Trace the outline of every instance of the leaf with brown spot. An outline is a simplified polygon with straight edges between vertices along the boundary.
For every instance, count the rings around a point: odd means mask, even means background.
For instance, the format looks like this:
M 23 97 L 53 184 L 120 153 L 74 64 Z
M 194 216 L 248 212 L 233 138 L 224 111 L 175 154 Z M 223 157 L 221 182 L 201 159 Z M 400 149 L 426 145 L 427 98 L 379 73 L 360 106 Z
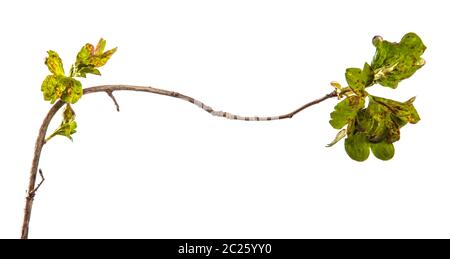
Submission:
M 54 51 L 50 50 L 48 52 L 47 50 L 48 56 L 45 60 L 45 63 L 51 73 L 55 75 L 65 75 L 62 61 L 58 54 Z
M 71 72 L 72 76 L 79 77 L 86 77 L 86 74 L 102 75 L 97 68 L 104 66 L 115 52 L 117 51 L 117 48 L 114 48 L 105 52 L 104 51 L 106 45 L 106 41 L 104 39 L 100 39 L 95 48 L 92 44 L 85 44 L 79 52 L 75 63 L 72 68 Z
M 329 122 L 332 126 L 332 127 L 336 129 L 340 129 L 350 122 L 356 115 L 359 110 L 363 108 L 365 103 L 364 98 L 357 96 L 350 96 L 340 102 L 335 106 L 334 111 L 330 115 L 331 119 Z
M 392 88 L 396 88 L 399 82 L 411 76 L 426 63 L 421 56 L 424 52 L 426 48 L 419 36 L 413 33 L 405 34 L 399 43 L 386 41 L 379 37 L 374 41 L 374 45 L 376 48 L 376 52 L 371 65 L 375 73 L 375 81 L 380 84 Z

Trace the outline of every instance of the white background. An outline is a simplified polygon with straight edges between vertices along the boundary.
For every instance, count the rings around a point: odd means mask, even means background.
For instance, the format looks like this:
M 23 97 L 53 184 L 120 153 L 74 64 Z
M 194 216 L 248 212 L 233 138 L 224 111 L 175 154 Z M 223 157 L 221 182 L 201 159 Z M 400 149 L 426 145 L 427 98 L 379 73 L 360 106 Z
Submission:
M 371 93 L 402 101 L 417 95 L 415 105 L 422 119 L 418 124 L 404 127 L 393 161 L 383 162 L 371 157 L 364 163 L 353 162 L 346 154 L 342 142 L 329 149 L 324 147 L 337 133 L 327 122 L 336 100 L 330 100 L 306 110 L 291 120 L 268 122 L 242 122 L 213 117 L 189 103 L 167 97 L 140 93 L 115 93 L 122 110 L 117 113 L 110 99 L 103 92 L 85 96 L 75 106 L 79 128 L 72 143 L 64 137 L 56 137 L 44 147 L 40 165 L 47 179 L 37 195 L 32 214 L 30 238 L 425 238 L 450 237 L 450 192 L 448 103 L 449 93 L 449 17 L 445 1 L 129 1 L 17 1 L 0 2 L 0 72 L 2 78 L 0 100 L 0 238 L 19 238 L 25 193 L 34 145 L 40 124 L 51 105 L 42 98 L 40 86 L 48 71 L 44 64 L 47 49 L 56 50 L 64 60 L 66 72 L 84 42 L 96 43 L 101 36 L 107 40 L 107 49 L 118 46 L 118 51 L 102 70 L 103 77 L 89 76 L 81 81 L 85 87 L 108 83 L 147 85 L 178 91 L 198 98 L 214 108 L 244 115 L 275 115 L 288 112 L 331 91 L 329 81 L 336 80 L 345 83 L 344 72 L 347 67 L 361 67 L 373 57 L 372 37 L 378 34 L 391 41 L 399 41 L 405 33 L 413 31 L 420 35 L 428 48 L 424 56 L 428 63 L 410 79 L 403 81 L 395 91 L 377 86 L 370 89 Z M 59 114 L 49 129 L 54 129 L 61 122 Z

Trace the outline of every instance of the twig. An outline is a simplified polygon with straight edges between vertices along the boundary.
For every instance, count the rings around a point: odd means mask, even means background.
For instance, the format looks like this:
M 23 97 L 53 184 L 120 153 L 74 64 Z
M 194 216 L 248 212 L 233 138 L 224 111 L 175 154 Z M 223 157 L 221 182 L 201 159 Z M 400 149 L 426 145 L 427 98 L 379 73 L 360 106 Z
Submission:
M 323 97 L 310 102 L 297 109 L 292 112 L 285 115 L 280 116 L 280 119 L 289 118 L 291 118 L 298 113 L 307 108 L 314 105 L 319 103 L 325 100 L 330 98 L 337 97 L 337 92 L 335 91 L 332 92 L 324 96 Z
M 214 116 L 222 117 L 233 120 L 256 121 L 268 121 L 286 119 L 291 118 L 298 113 L 307 108 L 330 98 L 336 97 L 337 95 L 336 91 L 331 92 L 323 97 L 307 103 L 293 111 L 286 114 L 275 116 L 242 116 L 226 112 L 215 110 L 198 100 L 183 94 L 177 92 L 151 87 L 124 85 L 103 85 L 101 86 L 90 87 L 83 90 L 83 94 L 87 94 L 99 92 L 106 92 L 113 100 L 116 106 L 116 108 L 119 112 L 119 106 L 112 93 L 114 91 L 130 91 L 145 92 L 172 97 L 184 100 L 196 105 L 197 106 Z M 36 192 L 44 180 L 42 173 L 42 180 L 35 189 L 39 162 L 42 149 L 45 143 L 45 136 L 50 122 L 57 112 L 64 104 L 60 99 L 49 110 L 41 125 L 36 141 L 32 165 L 30 171 L 29 181 L 21 233 L 21 239 L 27 239 L 28 237 L 29 227 L 33 203 Z
M 35 195 L 35 194 L 38 190 L 45 180 L 45 178 L 44 177 L 41 169 L 39 169 L 39 175 L 41 176 L 41 180 L 38 184 L 36 188 L 29 193 L 29 196 L 30 194 L 33 198 Z
M 105 91 L 108 95 L 113 101 L 116 107 L 117 112 L 120 112 L 120 108 L 118 103 L 116 99 L 113 94 L 113 91 L 111 90 L 107 90 Z

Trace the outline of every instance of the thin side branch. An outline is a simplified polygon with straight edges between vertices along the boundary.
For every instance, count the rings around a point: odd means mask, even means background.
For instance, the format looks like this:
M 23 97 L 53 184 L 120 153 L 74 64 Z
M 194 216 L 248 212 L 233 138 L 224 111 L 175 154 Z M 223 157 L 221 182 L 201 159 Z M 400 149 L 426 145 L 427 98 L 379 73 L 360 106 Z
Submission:
M 117 112 L 120 112 L 120 108 L 118 103 L 116 99 L 113 94 L 113 91 L 111 90 L 106 90 L 107 95 L 112 99 L 116 107 Z
M 268 121 L 286 119 L 291 118 L 303 110 L 314 105 L 326 100 L 337 96 L 336 90 L 316 100 L 309 102 L 289 113 L 276 116 L 243 116 L 221 111 L 217 111 L 198 100 L 186 95 L 177 92 L 151 87 L 124 85 L 102 85 L 100 86 L 90 87 L 83 90 L 83 94 L 87 94 L 99 92 L 105 92 L 113 101 L 116 106 L 117 111 L 119 111 L 119 105 L 113 94 L 114 91 L 131 91 L 144 92 L 177 98 L 192 103 L 212 115 L 233 120 L 254 121 Z M 49 124 L 56 113 L 65 104 L 59 99 L 49 110 L 41 125 L 36 141 L 32 164 L 30 171 L 28 188 L 21 232 L 21 239 L 27 239 L 28 237 L 29 227 L 33 203 L 36 192 L 44 181 L 44 178 L 41 170 L 39 170 L 42 179 L 36 188 L 36 178 L 38 171 L 38 167 L 42 149 L 45 144 L 45 137 Z
M 33 198 L 35 194 L 38 190 L 45 180 L 45 178 L 44 177 L 41 169 L 39 169 L 39 175 L 41 176 L 41 180 L 38 184 L 36 188 L 32 191 L 31 190 L 30 194 Z

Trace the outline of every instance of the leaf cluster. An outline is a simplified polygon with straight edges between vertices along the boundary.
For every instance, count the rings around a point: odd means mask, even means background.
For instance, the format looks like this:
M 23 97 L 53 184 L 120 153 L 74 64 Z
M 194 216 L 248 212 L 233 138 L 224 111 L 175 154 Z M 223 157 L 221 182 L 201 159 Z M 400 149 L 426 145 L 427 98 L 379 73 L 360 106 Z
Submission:
M 68 76 L 65 75 L 63 63 L 57 52 L 49 49 L 48 54 L 45 60 L 45 64 L 51 73 L 44 80 L 41 86 L 41 91 L 43 92 L 44 100 L 49 101 L 53 104 L 55 101 L 60 100 L 67 103 L 63 115 L 63 120 L 61 124 L 47 139 L 48 140 L 57 135 L 65 136 L 72 140 L 71 135 L 75 133 L 77 125 L 75 121 L 75 113 L 70 104 L 75 104 L 81 97 L 83 93 L 82 83 L 74 77 L 86 77 L 87 74 L 101 75 L 98 68 L 106 64 L 113 54 L 116 52 L 117 48 L 105 51 L 106 41 L 101 38 L 95 48 L 92 44 L 85 44 L 81 49 L 77 55 L 75 63 L 72 65 Z
M 362 69 L 356 68 L 348 68 L 345 75 L 348 87 L 340 90 L 341 96 L 345 98 L 337 104 L 331 114 L 330 125 L 336 129 L 342 129 L 331 144 L 334 144 L 345 136 L 342 132 L 346 132 L 345 147 L 346 152 L 354 161 L 365 161 L 369 156 L 371 151 L 378 159 L 389 160 L 394 156 L 395 150 L 393 143 L 400 139 L 400 128 L 409 123 L 416 124 L 420 118 L 413 104 L 415 97 L 411 98 L 405 102 L 401 102 L 371 95 L 365 89 L 375 84 L 395 89 L 400 81 L 413 75 L 413 74 L 426 63 L 421 57 L 426 48 L 419 36 L 413 33 L 407 33 L 399 43 L 385 41 L 377 35 L 372 42 L 376 48 L 376 53 L 370 65 L 366 63 Z

